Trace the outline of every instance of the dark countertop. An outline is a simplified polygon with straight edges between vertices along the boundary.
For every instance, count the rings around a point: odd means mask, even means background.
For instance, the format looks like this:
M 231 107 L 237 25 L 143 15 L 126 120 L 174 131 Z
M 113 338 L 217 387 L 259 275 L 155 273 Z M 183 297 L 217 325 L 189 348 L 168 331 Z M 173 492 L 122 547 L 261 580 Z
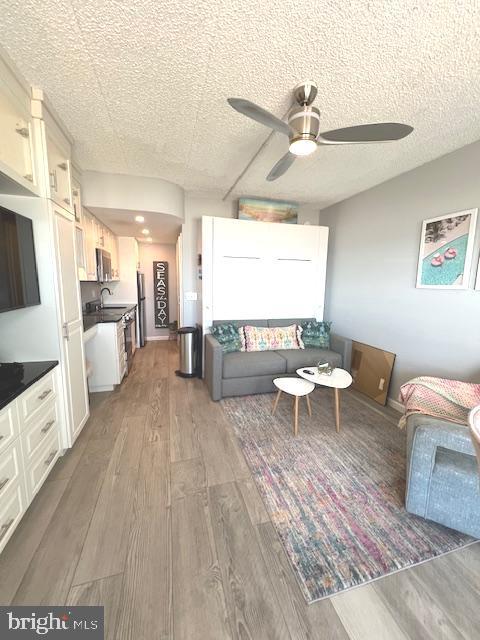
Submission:
M 115 323 L 121 321 L 124 314 L 135 309 L 137 305 L 133 304 L 134 305 L 114 306 L 105 305 L 101 310 L 88 312 L 83 312 L 83 320 L 84 332 L 88 330 L 96 324 L 101 323 Z
M 14 400 L 27 389 L 58 365 L 58 361 L 43 361 L 41 362 L 5 363 L 0 363 L 0 410 Z

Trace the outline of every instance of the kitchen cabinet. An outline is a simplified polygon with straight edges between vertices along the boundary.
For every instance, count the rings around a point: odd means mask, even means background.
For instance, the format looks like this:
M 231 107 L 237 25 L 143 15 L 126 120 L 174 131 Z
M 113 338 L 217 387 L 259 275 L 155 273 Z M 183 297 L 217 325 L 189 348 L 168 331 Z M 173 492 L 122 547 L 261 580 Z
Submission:
M 39 191 L 34 163 L 34 143 L 32 133 L 32 120 L 29 88 L 24 86 L 7 63 L 0 58 L 0 192 L 15 195 L 38 195 Z
M 82 226 L 82 211 L 81 190 L 80 181 L 72 176 L 72 198 L 73 212 L 75 217 L 75 221 L 77 225 Z
M 70 173 L 70 161 L 68 152 L 62 148 L 47 129 L 47 149 L 48 169 L 50 192 L 51 199 L 64 208 L 73 212 Z
M 58 291 L 60 318 L 62 333 L 62 362 L 64 385 L 63 393 L 67 401 L 68 424 L 65 432 L 66 438 L 65 447 L 71 447 L 89 416 L 89 404 L 86 378 L 85 361 L 83 341 L 83 320 L 80 297 L 80 290 L 75 259 L 75 225 L 73 216 L 59 207 L 54 207 L 54 225 L 57 265 Z
M 34 497 L 48 476 L 61 453 L 62 448 L 60 438 L 61 415 L 58 392 L 58 370 L 54 369 L 40 379 L 0 411 L 0 435 L 8 435 L 1 439 L 0 456 L 0 553 L 6 545 Z
M 90 281 L 97 281 L 96 256 L 96 222 L 94 217 L 87 209 L 83 208 L 82 213 L 82 223 L 85 263 L 85 280 Z
M 99 323 L 97 326 L 97 334 L 85 344 L 87 359 L 91 365 L 92 373 L 89 379 L 89 388 L 91 392 L 112 391 L 114 386 L 120 384 L 127 371 L 127 357 L 125 348 L 124 325 L 122 321 L 116 322 Z

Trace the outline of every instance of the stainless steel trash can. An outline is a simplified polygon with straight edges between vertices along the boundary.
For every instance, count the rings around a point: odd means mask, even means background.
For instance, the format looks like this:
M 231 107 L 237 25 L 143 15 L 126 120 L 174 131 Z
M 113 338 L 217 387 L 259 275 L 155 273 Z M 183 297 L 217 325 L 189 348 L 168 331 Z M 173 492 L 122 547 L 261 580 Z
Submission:
M 198 332 L 196 327 L 182 327 L 178 329 L 179 345 L 179 368 L 176 372 L 177 375 L 183 377 L 197 377 L 197 368 Z

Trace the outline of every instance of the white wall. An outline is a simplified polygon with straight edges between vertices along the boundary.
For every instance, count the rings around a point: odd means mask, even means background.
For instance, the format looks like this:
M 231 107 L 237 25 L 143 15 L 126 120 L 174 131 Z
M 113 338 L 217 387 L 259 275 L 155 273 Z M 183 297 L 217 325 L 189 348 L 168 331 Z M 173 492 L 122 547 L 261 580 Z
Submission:
M 468 146 L 320 212 L 320 223 L 331 227 L 327 281 L 326 318 L 332 320 L 335 332 L 397 354 L 390 396 L 396 398 L 401 384 L 414 376 L 431 375 L 480 382 L 480 291 L 459 291 L 415 289 L 415 282 L 422 220 L 447 213 L 480 206 L 480 142 Z M 479 235 L 477 231 L 474 265 L 478 260 Z
M 168 267 L 169 323 L 177 319 L 177 295 L 176 256 L 176 249 L 175 245 L 163 244 L 155 244 L 139 243 L 139 251 L 140 269 L 145 275 L 146 315 L 146 340 L 161 336 L 169 338 L 169 329 L 159 329 L 155 328 L 154 315 L 153 267 L 153 261 L 168 261 Z
M 0 361 L 29 361 L 59 359 L 60 345 L 58 339 L 54 276 L 55 267 L 53 249 L 49 226 L 50 222 L 46 199 L 0 195 L 0 205 L 33 220 L 34 241 L 39 282 L 41 305 L 0 313 Z
M 85 206 L 107 208 L 116 210 L 120 209 L 149 212 L 160 212 L 173 215 L 183 219 L 184 213 L 184 189 L 178 185 L 161 179 L 136 176 L 86 171 L 82 175 L 82 201 Z
M 184 326 L 193 325 L 197 322 L 201 322 L 201 281 L 198 277 L 198 255 L 201 251 L 201 216 L 236 218 L 238 209 L 238 200 L 234 199 L 224 202 L 219 198 L 208 198 L 185 194 L 185 221 L 182 227 L 183 241 L 183 292 L 197 292 L 198 301 L 183 301 L 184 315 Z M 319 225 L 319 211 L 318 207 L 303 205 L 299 208 L 298 224 L 309 223 Z

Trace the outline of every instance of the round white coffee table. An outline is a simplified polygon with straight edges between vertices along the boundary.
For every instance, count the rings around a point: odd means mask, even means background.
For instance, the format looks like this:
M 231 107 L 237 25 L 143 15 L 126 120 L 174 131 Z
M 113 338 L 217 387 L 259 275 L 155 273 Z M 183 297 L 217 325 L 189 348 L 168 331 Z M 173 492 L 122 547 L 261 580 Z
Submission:
M 294 435 L 298 435 L 298 411 L 299 397 L 306 396 L 307 405 L 309 416 L 311 416 L 311 406 L 308 394 L 312 392 L 315 386 L 312 382 L 306 380 L 301 378 L 294 378 L 285 377 L 281 378 L 277 378 L 273 380 L 274 385 L 277 387 L 278 391 L 272 410 L 272 414 L 274 414 L 276 410 L 282 392 L 294 396 Z
M 335 413 L 336 431 L 340 432 L 340 403 L 339 390 L 347 388 L 351 385 L 353 380 L 349 372 L 340 368 L 335 368 L 331 375 L 321 374 L 318 373 L 317 367 L 303 367 L 295 371 L 302 379 L 319 385 L 333 388 L 335 395 Z

